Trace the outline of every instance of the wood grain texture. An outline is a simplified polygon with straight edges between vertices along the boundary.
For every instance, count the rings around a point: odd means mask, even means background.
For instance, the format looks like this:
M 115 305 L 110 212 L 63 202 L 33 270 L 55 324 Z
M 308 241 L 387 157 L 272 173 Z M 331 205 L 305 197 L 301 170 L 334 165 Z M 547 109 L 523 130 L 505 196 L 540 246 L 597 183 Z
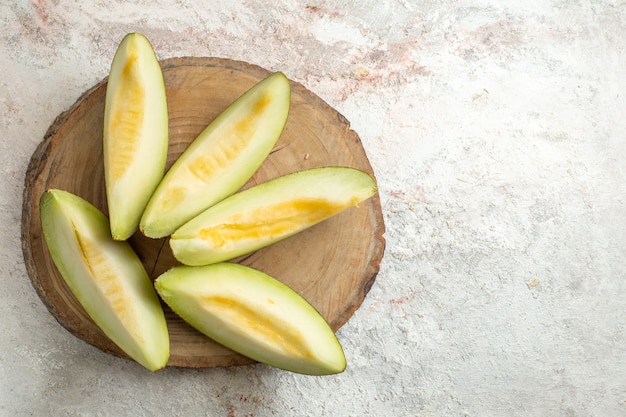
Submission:
M 39 217 L 39 198 L 47 189 L 58 188 L 77 194 L 107 213 L 102 152 L 102 129 L 106 84 L 106 79 L 85 93 L 69 110 L 59 115 L 32 156 L 25 180 L 22 223 L 22 246 L 29 277 L 40 298 L 59 323 L 76 336 L 107 352 L 126 357 L 93 323 L 71 293 L 51 260 L 42 235 Z M 340 328 L 361 304 L 375 279 L 385 247 L 383 218 L 378 193 L 358 207 L 352 208 L 297 235 L 264 249 L 234 260 L 262 271 L 284 282 L 307 299 L 327 320 L 334 330 Z M 287 173 L 320 166 L 350 166 L 374 174 L 358 135 L 351 129 L 347 120 L 317 96 L 298 83 L 292 82 L 292 102 L 287 125 L 274 150 L 244 188 Z M 254 84 L 270 74 L 267 70 L 247 63 L 215 58 L 187 58 L 166 59 L 162 64 L 168 97 L 170 139 L 168 167 L 211 120 Z M 189 367 L 216 367 L 248 364 L 253 361 L 219 345 L 193 329 L 164 306 L 170 334 L 171 354 L 168 366 Z M 138 232 L 129 239 L 153 279 L 176 264 L 166 239 L 149 239 Z

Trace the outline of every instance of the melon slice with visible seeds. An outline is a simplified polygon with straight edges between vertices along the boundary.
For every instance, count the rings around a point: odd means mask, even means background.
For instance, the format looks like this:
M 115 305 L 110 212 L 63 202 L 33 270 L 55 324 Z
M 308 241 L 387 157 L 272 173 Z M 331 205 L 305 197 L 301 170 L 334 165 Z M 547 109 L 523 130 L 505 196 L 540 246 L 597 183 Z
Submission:
M 106 92 L 103 135 L 105 178 L 111 233 L 115 240 L 127 240 L 138 228 L 141 216 L 152 194 L 165 173 L 168 148 L 168 113 L 164 80 L 160 65 L 148 39 L 141 34 L 131 33 L 124 38 L 118 47 L 111 66 Z
M 284 129 L 290 106 L 290 83 L 283 73 L 277 72 L 262 80 L 236 100 L 204 129 L 176 161 L 167 173 L 151 198 L 141 219 L 140 228 L 145 235 L 152 238 L 159 238 L 169 235 L 187 221 L 207 208 L 235 192 L 245 184 L 267 157 Z
M 155 286 L 158 293 L 174 312 L 195 328 L 217 342 L 251 359 L 282 369 L 302 374 L 319 375 L 335 374 L 344 371 L 346 362 L 342 348 L 331 328 L 317 310 L 301 296 L 283 283 L 260 271 L 234 263 L 220 263 L 202 267 L 176 266 L 156 279 Z
M 346 167 L 322 167 L 297 172 L 277 178 L 232 195 L 194 218 L 177 230 L 170 238 L 170 245 L 177 260 L 184 264 L 196 266 L 224 261 L 256 250 L 291 236 L 365 200 L 375 194 L 377 187 L 374 178 L 363 171 Z
M 164 313 L 154 287 L 139 258 L 127 242 L 113 240 L 110 234 L 108 219 L 98 209 L 80 197 L 65 191 L 52 189 L 45 192 L 40 199 L 40 215 L 44 237 L 54 263 L 71 291 L 97 326 L 130 357 L 151 371 L 155 371 L 165 366 L 169 358 L 169 337 Z

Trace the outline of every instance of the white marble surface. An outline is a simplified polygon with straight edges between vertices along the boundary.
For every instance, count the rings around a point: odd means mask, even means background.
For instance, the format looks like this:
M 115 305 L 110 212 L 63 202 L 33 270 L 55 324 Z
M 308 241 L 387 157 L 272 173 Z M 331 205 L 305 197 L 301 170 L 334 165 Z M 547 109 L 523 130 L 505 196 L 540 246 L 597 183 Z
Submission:
M 624 162 L 626 155 L 626 4 L 616 1 L 576 1 L 410 0 L 227 2 L 164 0 L 3 0 L 0 7 L 0 261 L 0 416 L 592 416 L 626 416 L 626 194 Z M 69 334 L 51 317 L 28 281 L 20 246 L 21 196 L 27 161 L 53 120 L 86 90 L 106 76 L 117 43 L 129 31 L 139 31 L 150 37 L 160 58 L 179 56 L 217 56 L 246 61 L 288 74 L 338 109 L 359 133 L 377 175 L 387 230 L 387 250 L 376 282 L 361 308 L 338 333 L 349 363 L 345 373 L 330 377 L 303 377 L 259 365 L 236 368 L 199 370 L 168 369 L 152 374 L 131 362 L 105 354 Z

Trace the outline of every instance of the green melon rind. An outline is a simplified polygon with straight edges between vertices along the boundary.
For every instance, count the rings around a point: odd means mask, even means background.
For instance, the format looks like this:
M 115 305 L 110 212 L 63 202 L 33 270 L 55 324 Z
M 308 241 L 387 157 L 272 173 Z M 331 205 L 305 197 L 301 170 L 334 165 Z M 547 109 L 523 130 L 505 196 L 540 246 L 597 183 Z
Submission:
M 140 229 L 147 237 L 158 238 L 168 236 L 183 224 L 207 208 L 235 192 L 250 179 L 269 154 L 283 131 L 289 111 L 291 98 L 290 82 L 282 72 L 276 72 L 259 82 L 236 100 L 204 129 L 176 161 L 164 177 L 148 204 L 140 222 Z M 198 160 L 210 161 L 200 170 L 194 170 Z M 248 124 L 256 127 L 242 130 L 233 129 L 236 126 L 244 126 Z M 262 106 L 258 103 L 264 103 L 262 111 L 254 111 Z M 232 145 L 240 141 L 238 148 Z M 247 139 L 243 140 L 242 132 Z M 216 166 L 226 161 L 222 166 Z
M 110 235 L 108 219 L 97 208 L 81 198 L 66 191 L 51 189 L 44 193 L 40 200 L 40 215 L 43 234 L 52 259 L 71 291 L 97 326 L 118 346 L 130 357 L 151 371 L 156 371 L 166 366 L 169 358 L 169 337 L 164 313 L 153 285 L 137 255 L 127 242 L 113 240 Z M 122 318 L 115 313 L 112 305 L 113 297 L 104 293 L 105 287 L 97 283 L 98 277 L 94 276 L 94 269 L 85 260 L 85 251 L 81 247 L 81 241 L 93 242 L 114 276 L 108 288 L 119 289 L 118 295 L 127 301 L 127 317 Z
M 155 288 L 161 297 L 175 313 L 196 329 L 217 342 L 241 354 L 261 363 L 292 372 L 310 375 L 326 375 L 340 373 L 346 369 L 346 360 L 341 345 L 329 325 L 316 309 L 301 296 L 283 283 L 260 271 L 234 263 L 220 263 L 201 267 L 177 266 L 158 277 L 155 282 Z
M 107 84 L 104 115 L 103 140 L 105 179 L 111 234 L 115 240 L 126 240 L 138 229 L 141 217 L 150 198 L 164 175 L 167 159 L 169 134 L 168 129 L 168 111 L 164 78 L 158 59 L 148 39 L 139 33 L 129 33 L 120 43 L 113 59 Z M 116 152 L 123 152 L 123 150 L 113 148 L 109 136 L 110 132 L 109 121 L 114 106 L 126 105 L 115 98 L 121 87 L 121 78 L 130 55 L 137 53 L 138 72 L 144 83 L 144 94 L 143 105 L 140 109 L 143 113 L 143 120 L 137 140 L 138 146 L 133 163 L 129 165 L 124 176 L 114 181 L 110 172 L 109 159 Z
M 373 177 L 364 171 L 347 167 L 323 167 L 299 171 L 285 175 L 234 194 L 195 217 L 172 234 L 169 243 L 175 258 L 183 264 L 197 266 L 225 261 L 249 253 L 277 242 L 302 231 L 348 208 L 356 206 L 376 193 L 378 187 Z M 201 237 L 201 231 L 214 226 L 226 223 L 229 217 L 235 215 L 246 215 L 261 207 L 268 207 L 282 201 L 286 202 L 295 199 L 306 201 L 325 201 L 340 206 L 340 210 L 313 222 L 305 222 L 284 233 L 267 236 L 253 236 L 240 240 L 229 240 L 224 236 L 219 245 Z M 266 212 L 267 217 L 254 219 L 254 224 L 261 225 L 275 221 L 282 221 L 279 214 L 274 212 Z M 315 211 L 314 205 L 310 210 Z

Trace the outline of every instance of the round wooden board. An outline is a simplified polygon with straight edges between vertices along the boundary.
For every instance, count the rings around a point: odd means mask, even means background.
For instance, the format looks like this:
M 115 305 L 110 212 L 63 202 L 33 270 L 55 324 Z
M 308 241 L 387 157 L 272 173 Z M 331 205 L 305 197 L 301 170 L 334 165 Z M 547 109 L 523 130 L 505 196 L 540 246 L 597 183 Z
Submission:
M 106 84 L 106 79 L 85 93 L 69 110 L 59 115 L 34 153 L 27 171 L 23 196 L 22 247 L 30 279 L 40 298 L 59 323 L 76 336 L 107 352 L 126 357 L 95 325 L 71 293 L 50 258 L 41 230 L 39 215 L 39 198 L 49 188 L 59 188 L 79 195 L 107 214 L 102 153 L 102 130 Z M 374 281 L 385 248 L 383 219 L 378 193 L 358 207 L 352 208 L 293 237 L 234 261 L 256 268 L 286 283 L 308 300 L 327 320 L 335 331 L 342 326 L 361 304 Z M 216 58 L 187 58 L 162 60 L 168 100 L 170 135 L 168 167 L 211 120 L 254 84 L 270 74 L 267 70 L 246 63 Z M 357 134 L 351 130 L 348 121 L 317 96 L 299 84 L 292 82 L 292 102 L 287 125 L 274 150 L 244 188 L 287 173 L 320 166 L 351 166 L 374 174 Z M 170 334 L 171 354 L 168 366 L 189 367 L 216 367 L 248 364 L 253 361 L 215 343 L 189 326 L 164 306 Z M 148 239 L 137 232 L 129 241 L 140 257 L 152 279 L 176 264 L 166 239 Z

